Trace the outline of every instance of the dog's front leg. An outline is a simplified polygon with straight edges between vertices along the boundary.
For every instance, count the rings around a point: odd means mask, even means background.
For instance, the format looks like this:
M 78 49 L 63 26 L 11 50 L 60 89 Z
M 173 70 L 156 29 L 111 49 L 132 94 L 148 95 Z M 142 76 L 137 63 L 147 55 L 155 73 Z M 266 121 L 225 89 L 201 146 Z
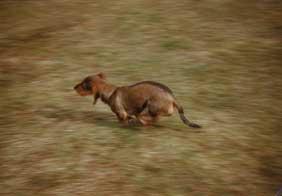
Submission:
M 120 111 L 116 112 L 116 115 L 119 121 L 124 124 L 128 124 L 128 114 L 124 111 Z
M 128 113 L 124 111 L 123 112 L 119 112 L 116 114 L 120 122 L 126 125 L 136 125 L 140 124 L 139 120 L 134 116 L 128 115 Z
M 128 125 L 141 125 L 142 124 L 139 120 L 139 119 L 134 116 L 128 116 Z

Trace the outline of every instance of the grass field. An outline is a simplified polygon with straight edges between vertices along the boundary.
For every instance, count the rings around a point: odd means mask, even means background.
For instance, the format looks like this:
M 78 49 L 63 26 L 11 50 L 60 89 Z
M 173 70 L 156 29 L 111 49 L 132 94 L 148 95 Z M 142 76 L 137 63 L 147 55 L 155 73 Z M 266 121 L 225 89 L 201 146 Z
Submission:
M 92 0 L 77 1 L 73 0 L 1 0 L 0 5 L 0 85 L 0 194 L 7 196 L 55 195 L 62 196 L 148 196 L 218 196 L 222 195 L 273 196 L 282 186 L 282 71 L 281 65 L 282 3 L 278 0 L 236 0 L 177 0 L 173 1 L 125 0 L 118 1 Z M 73 86 L 86 76 L 100 72 L 106 73 L 109 82 L 119 85 L 125 85 L 144 80 L 155 80 L 168 85 L 182 104 L 189 118 L 203 126 L 200 130 L 186 127 L 177 116 L 163 119 L 153 127 L 127 127 L 120 125 L 108 107 L 100 102 L 93 108 L 91 97 L 80 97 L 73 90 Z

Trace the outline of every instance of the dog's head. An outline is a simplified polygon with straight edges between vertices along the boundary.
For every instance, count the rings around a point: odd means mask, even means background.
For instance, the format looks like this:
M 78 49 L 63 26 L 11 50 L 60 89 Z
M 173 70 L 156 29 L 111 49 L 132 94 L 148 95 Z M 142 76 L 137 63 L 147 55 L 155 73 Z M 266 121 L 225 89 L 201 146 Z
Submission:
M 100 96 L 100 92 L 99 92 L 101 84 L 106 80 L 105 76 L 103 73 L 99 73 L 99 74 L 86 77 L 83 81 L 74 86 L 74 91 L 75 89 L 77 93 L 82 96 L 93 95 L 94 97 L 94 104 L 95 104 L 97 100 Z

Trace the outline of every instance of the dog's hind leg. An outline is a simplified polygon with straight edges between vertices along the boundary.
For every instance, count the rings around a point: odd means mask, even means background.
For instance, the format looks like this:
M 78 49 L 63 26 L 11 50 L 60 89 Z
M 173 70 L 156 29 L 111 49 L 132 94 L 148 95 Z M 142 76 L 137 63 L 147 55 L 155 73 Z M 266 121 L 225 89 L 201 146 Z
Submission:
M 143 110 L 142 112 L 137 115 L 137 118 L 142 125 L 149 125 L 154 123 L 159 120 L 159 116 L 157 108 L 153 107 L 153 105 L 148 101 L 146 106 Z
M 157 121 L 159 119 L 158 116 L 145 115 L 145 114 L 143 115 L 139 115 L 137 118 L 142 125 L 150 125 Z

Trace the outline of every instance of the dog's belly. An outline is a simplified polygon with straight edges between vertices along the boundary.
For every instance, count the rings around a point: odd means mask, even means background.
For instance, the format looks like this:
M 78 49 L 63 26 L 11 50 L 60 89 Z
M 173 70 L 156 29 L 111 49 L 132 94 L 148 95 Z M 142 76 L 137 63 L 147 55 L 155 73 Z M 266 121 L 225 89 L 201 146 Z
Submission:
M 125 103 L 125 109 L 129 115 L 137 115 L 142 112 L 145 108 L 144 107 L 145 102 L 146 104 L 146 99 L 142 99 L 137 100 L 133 100 L 129 101 L 126 105 Z
M 151 91 L 149 92 L 146 93 L 148 94 L 136 93 L 130 95 L 132 96 L 128 96 L 127 99 L 125 106 L 125 109 L 129 115 L 137 115 L 141 113 L 142 111 L 142 114 L 148 113 L 148 115 L 170 115 L 172 114 L 174 110 L 173 105 L 174 98 L 169 94 L 165 92 L 161 92 Z

